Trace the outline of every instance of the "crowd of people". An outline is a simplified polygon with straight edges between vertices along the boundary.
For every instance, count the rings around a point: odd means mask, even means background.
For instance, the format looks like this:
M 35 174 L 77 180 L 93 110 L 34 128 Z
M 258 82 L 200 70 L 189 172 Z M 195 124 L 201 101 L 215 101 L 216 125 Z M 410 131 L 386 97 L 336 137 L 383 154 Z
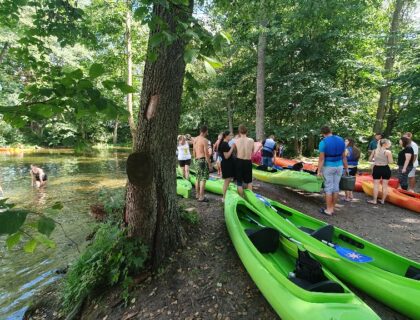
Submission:
M 212 169 L 212 159 L 216 166 L 218 175 L 224 179 L 223 196 L 222 201 L 224 201 L 229 184 L 235 180 L 240 195 L 243 195 L 243 188 L 252 189 L 252 163 L 260 164 L 264 167 L 273 167 L 275 157 L 282 155 L 283 146 L 275 141 L 275 137 L 271 135 L 261 141 L 255 141 L 247 136 L 248 130 L 244 125 L 239 125 L 237 136 L 229 131 L 221 132 L 213 146 L 208 139 L 208 129 L 206 125 L 201 127 L 199 136 L 193 138 L 188 135 L 178 137 L 178 158 L 184 177 L 188 180 L 191 158 L 194 157 L 197 166 L 196 171 L 196 197 L 199 202 L 209 202 L 204 193 L 206 182 L 209 178 L 209 174 Z M 319 211 L 326 215 L 333 215 L 339 198 L 340 184 L 343 175 L 356 176 L 361 153 L 353 138 L 349 137 L 345 139 L 333 133 L 330 127 L 324 126 L 320 131 L 323 138 L 319 144 L 319 154 L 317 175 L 323 177 L 326 206 Z M 393 157 L 390 150 L 391 142 L 383 137 L 381 133 L 376 133 L 374 138 L 369 144 L 368 148 L 369 160 L 372 164 L 372 174 L 374 185 L 373 198 L 367 202 L 374 204 L 385 202 L 388 192 L 388 183 L 392 173 L 390 166 L 393 162 Z M 406 132 L 399 140 L 401 150 L 398 155 L 397 161 L 399 182 L 402 189 L 414 192 L 416 168 L 418 164 L 418 148 L 410 132 Z M 345 191 L 344 201 L 353 202 L 353 191 Z M 380 184 L 382 185 L 382 198 L 378 200 Z M 193 149 L 193 154 L 190 153 L 190 145 Z

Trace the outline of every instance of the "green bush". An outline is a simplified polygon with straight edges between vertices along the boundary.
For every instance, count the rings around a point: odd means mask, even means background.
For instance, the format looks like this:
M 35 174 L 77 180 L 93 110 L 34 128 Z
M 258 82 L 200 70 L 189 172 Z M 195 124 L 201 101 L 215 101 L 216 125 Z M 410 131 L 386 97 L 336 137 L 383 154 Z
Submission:
M 105 212 L 108 214 L 108 217 L 115 217 L 120 218 L 125 206 L 125 195 L 126 191 L 125 188 L 115 188 L 111 189 L 100 189 L 98 197 L 100 203 L 103 204 Z
M 76 262 L 70 268 L 64 283 L 63 294 L 63 307 L 65 312 L 69 312 L 78 305 L 94 290 L 104 286 L 111 286 L 121 282 L 123 289 L 123 296 L 126 302 L 129 300 L 128 288 L 133 279 L 129 276 L 134 272 L 138 272 L 142 268 L 147 257 L 147 248 L 137 239 L 127 238 L 126 232 L 117 225 L 109 222 L 101 225 L 97 231 L 94 239 L 91 245 L 87 247 L 85 251 Z
M 195 225 L 199 222 L 199 218 L 198 213 L 194 210 L 195 211 L 190 211 L 182 210 L 181 213 L 181 218 L 185 221 L 191 224 Z

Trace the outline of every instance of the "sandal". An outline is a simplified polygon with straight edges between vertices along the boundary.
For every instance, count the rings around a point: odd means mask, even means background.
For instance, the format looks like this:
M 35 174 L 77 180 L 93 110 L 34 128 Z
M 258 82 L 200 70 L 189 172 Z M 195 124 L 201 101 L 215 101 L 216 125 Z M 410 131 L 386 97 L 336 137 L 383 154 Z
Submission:
M 371 204 L 376 205 L 378 204 L 376 200 L 376 202 L 373 200 L 367 200 L 367 203 Z
M 209 199 L 205 197 L 201 200 L 199 199 L 196 200 L 199 202 L 209 202 Z
M 320 213 L 328 216 L 333 216 L 333 213 L 329 213 L 325 211 L 327 210 L 325 208 L 321 208 L 319 211 Z

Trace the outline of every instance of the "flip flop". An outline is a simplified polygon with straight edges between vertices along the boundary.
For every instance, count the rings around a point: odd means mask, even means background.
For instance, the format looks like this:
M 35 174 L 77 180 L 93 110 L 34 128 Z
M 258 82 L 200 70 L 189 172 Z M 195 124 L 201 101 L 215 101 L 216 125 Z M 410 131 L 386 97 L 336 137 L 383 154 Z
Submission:
M 377 205 L 378 203 L 379 202 L 374 203 L 376 202 L 373 202 L 373 200 L 367 200 L 367 203 L 374 205 Z
M 204 198 L 201 200 L 198 199 L 197 201 L 200 202 L 209 202 L 209 199 L 208 198 Z
M 333 216 L 333 213 L 329 213 L 325 211 L 325 208 L 321 208 L 319 211 L 320 213 L 328 216 Z

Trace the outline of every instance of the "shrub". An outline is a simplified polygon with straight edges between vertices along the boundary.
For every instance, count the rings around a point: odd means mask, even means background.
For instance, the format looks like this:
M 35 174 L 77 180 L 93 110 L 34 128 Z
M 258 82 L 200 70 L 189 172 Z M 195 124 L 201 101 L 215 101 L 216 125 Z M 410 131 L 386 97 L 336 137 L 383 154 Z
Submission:
M 181 219 L 191 224 L 195 225 L 199 222 L 199 218 L 198 213 L 194 210 L 182 210 L 181 213 Z
M 137 239 L 127 238 L 125 230 L 120 229 L 115 223 L 108 222 L 101 225 L 98 229 L 92 243 L 79 258 L 70 268 L 64 283 L 63 294 L 63 307 L 65 312 L 69 312 L 83 301 L 94 290 L 104 286 L 111 286 L 121 282 L 123 289 L 123 296 L 126 302 L 129 300 L 128 288 L 133 279 L 129 276 L 134 272 L 138 272 L 142 268 L 147 257 L 147 248 Z

